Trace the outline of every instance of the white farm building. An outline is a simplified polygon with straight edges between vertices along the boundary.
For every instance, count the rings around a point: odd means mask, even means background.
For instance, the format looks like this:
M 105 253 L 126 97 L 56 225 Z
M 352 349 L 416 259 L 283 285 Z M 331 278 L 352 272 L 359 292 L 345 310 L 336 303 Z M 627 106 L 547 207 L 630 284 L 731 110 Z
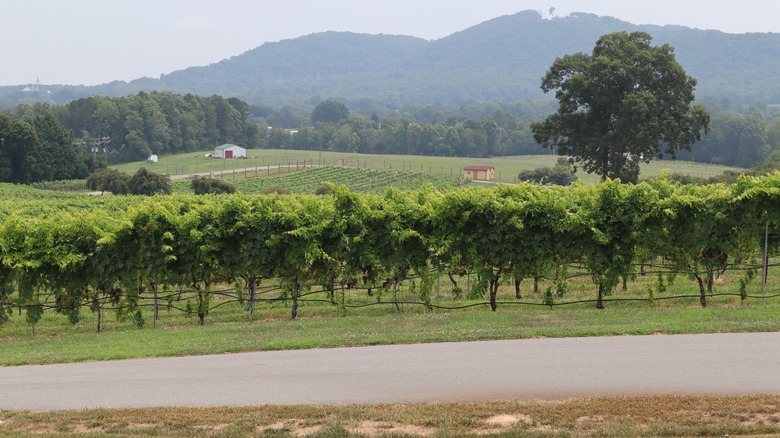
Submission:
M 247 157 L 245 148 L 232 144 L 224 144 L 215 148 L 214 157 L 219 158 L 245 158 Z

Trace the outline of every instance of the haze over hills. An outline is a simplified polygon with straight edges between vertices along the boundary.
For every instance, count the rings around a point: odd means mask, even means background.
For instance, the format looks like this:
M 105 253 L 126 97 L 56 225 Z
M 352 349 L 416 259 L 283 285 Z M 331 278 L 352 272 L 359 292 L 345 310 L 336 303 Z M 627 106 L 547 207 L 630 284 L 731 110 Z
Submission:
M 119 81 L 93 87 L 60 85 L 44 87 L 49 92 L 21 91 L 24 86 L 0 87 L 0 105 L 7 107 L 20 103 L 41 100 L 58 103 L 93 95 L 119 96 L 154 90 L 211 95 L 235 96 L 253 103 L 275 106 L 316 102 L 324 98 L 337 98 L 347 102 L 370 101 L 391 105 L 485 101 L 508 102 L 546 98 L 539 87 L 541 77 L 556 57 L 580 51 L 589 52 L 600 35 L 617 31 L 644 31 L 652 36 L 655 44 L 669 44 L 674 47 L 677 58 L 689 74 L 698 79 L 697 96 L 743 103 L 780 103 L 780 33 L 734 34 L 676 26 L 636 25 L 612 18 L 580 13 L 560 18 L 542 19 L 537 11 L 524 11 L 513 15 L 496 18 L 435 41 L 406 36 L 357 34 L 345 32 L 325 32 L 263 45 L 239 55 L 208 66 L 194 67 L 153 78 L 142 78 L 128 83 Z

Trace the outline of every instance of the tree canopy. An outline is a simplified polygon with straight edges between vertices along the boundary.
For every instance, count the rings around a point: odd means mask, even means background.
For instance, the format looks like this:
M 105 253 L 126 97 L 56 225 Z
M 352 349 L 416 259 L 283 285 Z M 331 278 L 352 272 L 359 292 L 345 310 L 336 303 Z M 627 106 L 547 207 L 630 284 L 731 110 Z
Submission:
M 336 100 L 325 100 L 317 105 L 313 110 L 311 118 L 313 124 L 322 123 L 336 123 L 344 121 L 348 118 L 350 111 L 346 105 Z
M 541 122 L 532 125 L 535 140 L 547 148 L 556 148 L 560 154 L 570 156 L 587 171 L 601 175 L 602 179 L 619 178 L 624 182 L 637 182 L 640 162 L 649 162 L 656 156 L 666 153 L 675 159 L 678 149 L 688 150 L 708 129 L 709 115 L 701 105 L 691 106 L 697 81 L 686 74 L 681 65 L 675 60 L 673 48 L 669 45 L 651 46 L 651 35 L 641 32 L 618 32 L 602 36 L 597 42 L 591 54 L 575 53 L 556 59 L 543 78 L 541 88 L 545 93 L 554 91 L 559 104 L 558 111 Z

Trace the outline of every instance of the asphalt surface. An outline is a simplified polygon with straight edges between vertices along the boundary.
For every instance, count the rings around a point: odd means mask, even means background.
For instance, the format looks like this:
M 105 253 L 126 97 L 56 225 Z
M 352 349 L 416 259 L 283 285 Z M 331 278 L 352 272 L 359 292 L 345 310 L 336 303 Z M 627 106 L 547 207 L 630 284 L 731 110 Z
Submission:
M 0 367 L 0 409 L 54 410 L 106 407 L 191 406 L 223 406 L 269 404 L 358 404 L 531 399 L 554 399 L 576 397 L 683 394 L 710 395 L 780 394 L 780 333 L 632 336 L 494 341 L 265 352 L 36 366 Z

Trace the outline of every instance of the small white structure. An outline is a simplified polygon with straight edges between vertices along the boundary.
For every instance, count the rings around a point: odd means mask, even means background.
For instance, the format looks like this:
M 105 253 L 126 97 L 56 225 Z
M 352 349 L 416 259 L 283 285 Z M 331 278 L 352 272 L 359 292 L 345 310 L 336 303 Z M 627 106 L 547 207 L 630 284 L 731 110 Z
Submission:
M 215 148 L 214 157 L 226 159 L 231 158 L 245 158 L 247 157 L 245 148 L 232 144 L 224 144 Z
M 159 159 L 158 155 L 154 154 L 150 154 L 152 155 L 149 155 L 148 160 L 149 162 L 158 163 Z

